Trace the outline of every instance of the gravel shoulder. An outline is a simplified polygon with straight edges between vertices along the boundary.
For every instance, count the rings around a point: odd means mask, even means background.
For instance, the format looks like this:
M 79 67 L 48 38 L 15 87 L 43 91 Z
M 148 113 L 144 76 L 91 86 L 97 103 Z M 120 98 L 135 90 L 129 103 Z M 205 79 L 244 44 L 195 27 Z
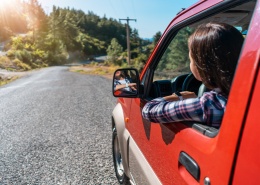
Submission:
M 0 68 L 0 80 L 3 79 L 9 79 L 15 77 L 20 77 L 28 75 L 33 73 L 36 71 L 30 71 L 18 72 L 14 72 L 3 69 Z

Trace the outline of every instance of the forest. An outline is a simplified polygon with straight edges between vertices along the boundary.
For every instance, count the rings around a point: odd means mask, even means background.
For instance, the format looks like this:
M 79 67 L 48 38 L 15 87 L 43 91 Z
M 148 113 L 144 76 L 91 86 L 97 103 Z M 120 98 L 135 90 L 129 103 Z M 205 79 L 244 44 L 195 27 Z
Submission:
M 104 55 L 109 55 L 107 63 L 119 65 L 125 65 L 127 56 L 126 31 L 125 24 L 120 23 L 118 20 L 104 16 L 100 17 L 91 11 L 86 13 L 81 10 L 78 10 L 53 6 L 51 13 L 47 15 L 37 0 L 32 0 L 26 1 L 16 0 L 15 5 L 6 3 L 4 8 L 0 8 L 0 42 L 5 44 L 3 49 L 6 54 L 0 57 L 0 68 L 12 70 L 28 70 L 48 66 L 65 64 L 73 61 L 92 60 L 97 56 Z M 154 46 L 153 42 L 140 38 L 138 34 L 138 30 L 130 28 L 131 58 L 132 65 L 138 67 L 142 66 L 149 55 Z
M 3 2 L 5 5 L 0 7 L 0 44 L 2 44 L 4 54 L 0 55 L 0 68 L 11 70 L 22 71 L 49 66 L 58 65 L 62 65 L 77 61 L 95 61 L 95 57 L 100 56 L 107 56 L 106 64 L 110 65 L 127 66 L 127 54 L 126 31 L 126 25 L 115 19 L 106 17 L 105 15 L 101 17 L 90 11 L 86 13 L 81 10 L 77 10 L 72 8 L 62 8 L 53 6 L 50 14 L 46 14 L 37 0 L 29 0 L 25 1 L 19 0 L 12 0 L 13 3 Z M 130 66 L 138 69 L 142 68 L 156 44 L 161 36 L 160 32 L 155 33 L 151 41 L 140 38 L 137 30 L 130 27 L 131 59 Z

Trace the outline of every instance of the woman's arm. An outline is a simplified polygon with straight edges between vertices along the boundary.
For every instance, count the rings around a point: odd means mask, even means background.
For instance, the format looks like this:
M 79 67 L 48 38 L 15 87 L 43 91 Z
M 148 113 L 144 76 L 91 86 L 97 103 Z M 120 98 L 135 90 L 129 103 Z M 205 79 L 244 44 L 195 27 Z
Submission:
M 116 85 L 114 89 L 115 91 L 118 90 L 129 87 L 134 90 L 136 90 L 136 83 L 130 83 L 126 84 L 122 84 Z
M 192 98 L 179 101 L 173 101 L 179 99 L 176 95 L 172 95 L 162 98 L 158 98 L 146 103 L 147 104 L 143 107 L 142 114 L 143 118 L 144 118 L 152 122 L 161 123 L 167 123 L 181 121 L 192 121 L 203 122 L 203 111 L 200 100 L 199 98 Z
M 203 122 L 203 110 L 201 106 L 201 103 L 199 98 L 192 98 L 184 100 L 178 101 L 167 101 L 163 98 L 158 98 L 148 102 L 147 102 L 142 111 L 142 117 L 152 122 L 159 123 L 167 123 L 181 121 L 194 121 Z
M 181 94 L 181 95 L 183 99 L 195 98 L 197 97 L 195 93 L 194 92 L 184 91 L 179 93 Z M 166 101 L 178 101 L 180 100 L 178 96 L 174 93 L 171 95 L 163 97 Z
M 136 91 L 137 90 L 136 87 L 136 83 L 129 83 L 128 85 L 131 89 Z
M 120 85 L 116 85 L 114 89 L 115 91 L 118 90 L 125 88 L 126 88 L 126 84 L 118 84 Z
M 147 104 L 143 107 L 142 114 L 143 118 L 156 123 L 166 123 L 186 121 L 192 121 L 197 122 L 204 123 L 210 126 L 219 127 L 221 123 L 224 113 L 226 105 L 227 99 L 221 95 L 213 91 L 204 93 L 202 97 L 198 98 L 192 98 L 186 99 L 179 101 L 173 101 L 178 98 L 176 95 L 172 95 L 162 98 L 158 98 L 146 103 Z M 184 93 L 184 98 L 188 96 L 192 96 L 189 92 L 187 96 Z

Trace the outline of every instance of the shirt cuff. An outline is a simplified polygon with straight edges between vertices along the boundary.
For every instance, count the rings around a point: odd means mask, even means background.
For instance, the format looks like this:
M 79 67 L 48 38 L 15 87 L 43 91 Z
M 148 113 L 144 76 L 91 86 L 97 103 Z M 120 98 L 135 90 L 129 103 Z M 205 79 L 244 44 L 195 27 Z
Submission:
M 160 102 L 167 101 L 162 97 L 158 97 L 160 98 L 153 99 L 152 101 Z

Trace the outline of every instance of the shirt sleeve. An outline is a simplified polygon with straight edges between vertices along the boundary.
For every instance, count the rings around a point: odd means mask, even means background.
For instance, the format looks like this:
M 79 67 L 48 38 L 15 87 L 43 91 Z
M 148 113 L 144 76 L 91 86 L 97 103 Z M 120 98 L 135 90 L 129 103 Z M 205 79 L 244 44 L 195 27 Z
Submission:
M 163 98 L 157 98 L 145 104 L 145 106 L 142 111 L 142 117 L 152 122 L 161 123 L 167 123 L 181 121 L 192 121 L 203 122 L 203 110 L 200 99 L 199 98 L 195 98 L 187 99 L 179 101 L 167 101 Z
M 191 121 L 203 123 L 210 126 L 219 127 L 221 123 L 224 114 L 227 101 L 227 98 L 213 91 L 203 93 L 203 96 L 199 98 L 195 98 L 187 99 L 179 101 L 167 101 L 163 98 L 157 98 L 151 101 L 146 103 L 147 104 L 143 107 L 142 114 L 143 118 L 156 123 L 166 123 L 186 121 Z
M 210 126 L 219 127 L 222 121 L 222 119 L 224 114 L 227 101 L 227 98 L 215 92 L 207 92 L 209 93 L 204 93 L 202 97 L 200 99 L 203 111 L 203 122 Z

